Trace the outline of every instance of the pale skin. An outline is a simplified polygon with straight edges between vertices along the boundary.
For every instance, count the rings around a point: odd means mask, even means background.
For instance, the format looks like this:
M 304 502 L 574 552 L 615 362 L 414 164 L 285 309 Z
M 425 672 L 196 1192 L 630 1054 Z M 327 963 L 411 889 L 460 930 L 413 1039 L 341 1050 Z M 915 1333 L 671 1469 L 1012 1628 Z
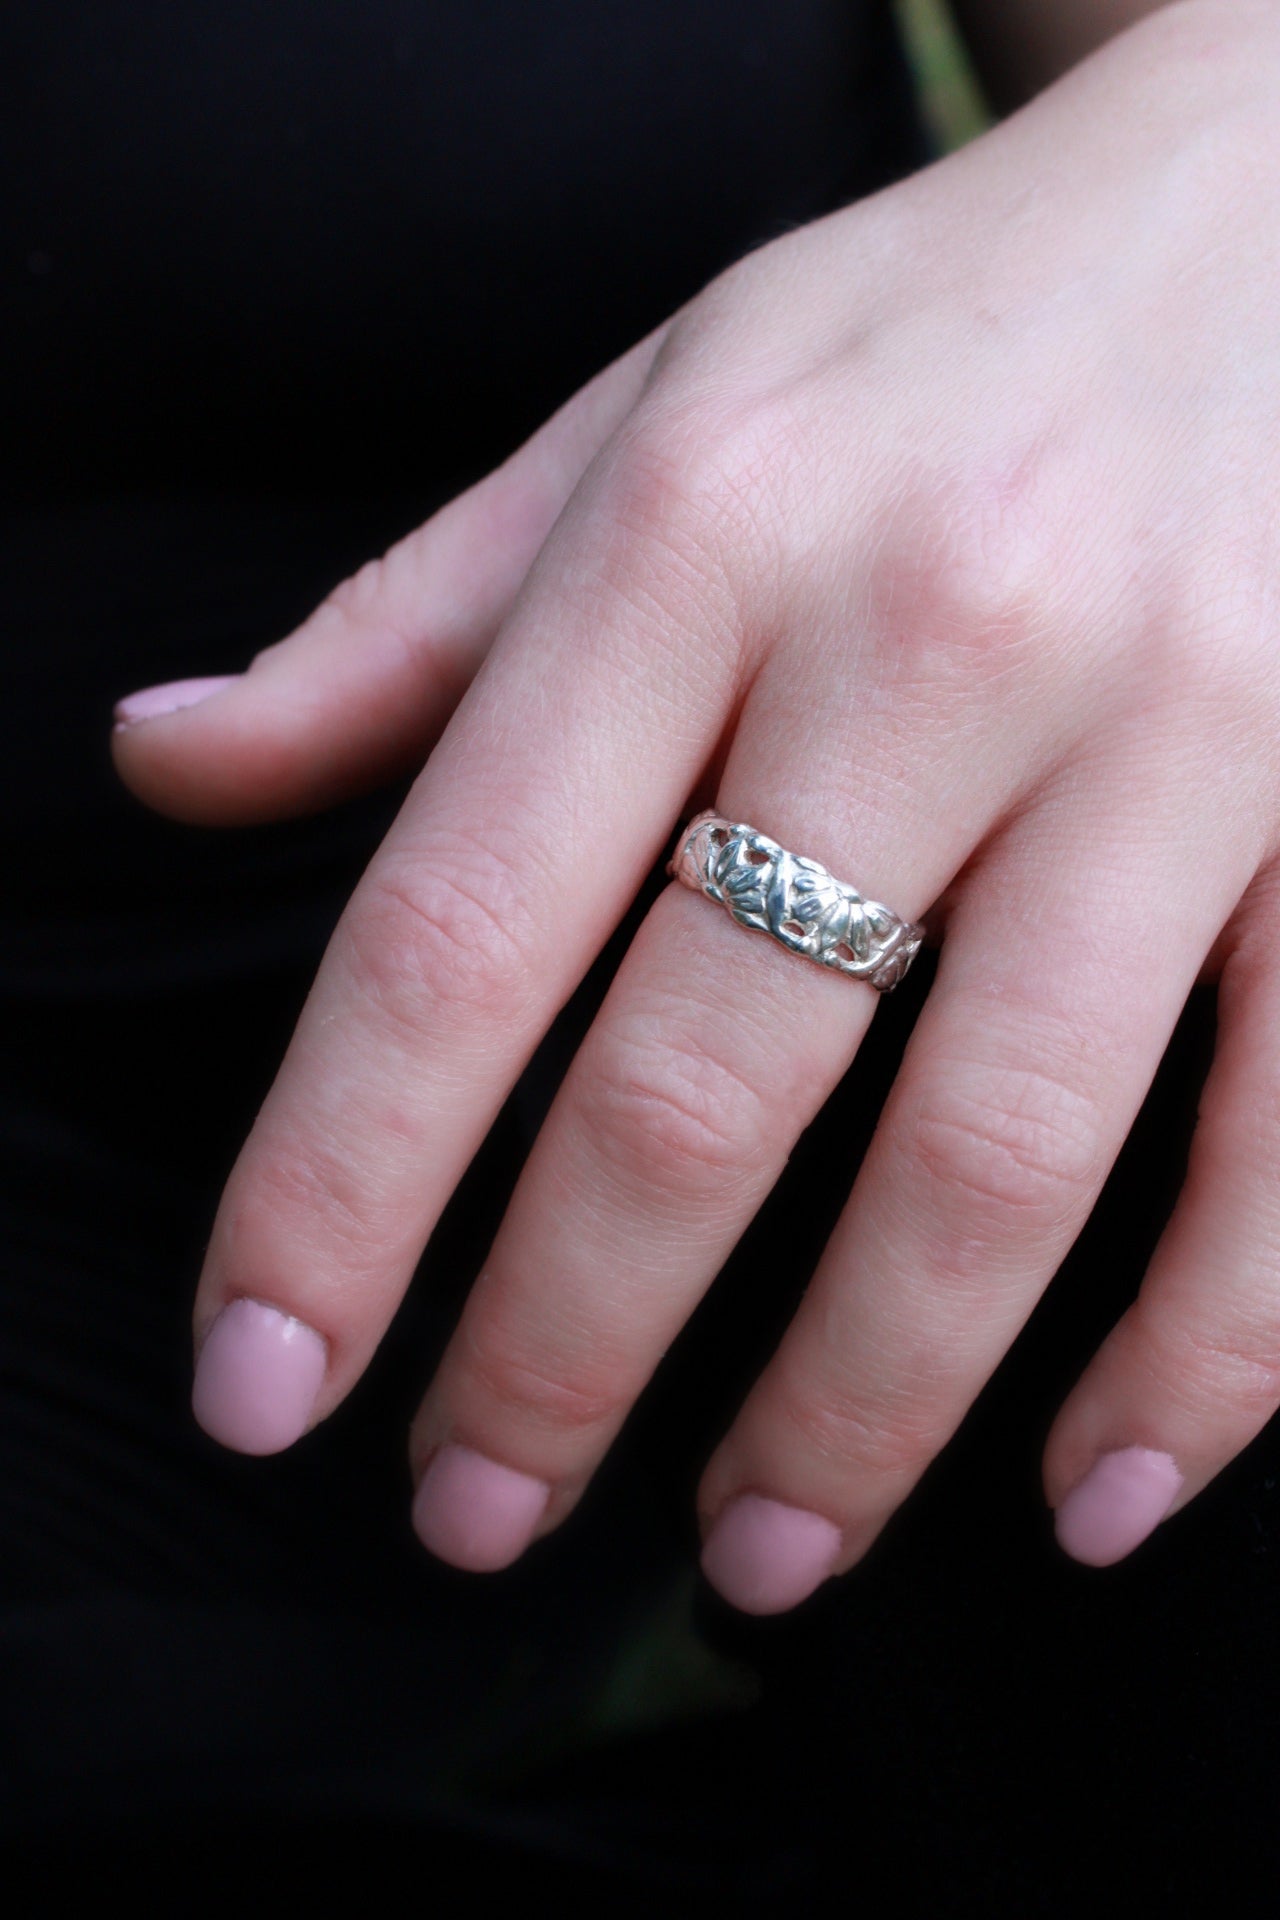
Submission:
M 748 256 L 590 385 L 501 469 L 336 589 L 306 623 L 200 702 L 121 726 L 112 742 L 120 775 L 145 802 L 182 820 L 230 825 L 313 810 L 407 768 L 422 771 L 338 924 L 278 1076 L 225 1187 L 195 1304 L 198 1348 L 231 1302 L 262 1302 L 317 1356 L 295 1429 L 328 1417 L 360 1379 L 452 1191 L 534 1048 L 687 815 L 702 805 L 753 825 L 914 919 L 941 905 L 939 968 L 867 1156 L 793 1323 L 706 1467 L 697 1496 L 711 1579 L 748 1611 L 781 1611 L 861 1558 L 996 1368 L 1088 1217 L 1198 977 L 1219 981 L 1219 1038 L 1184 1189 L 1136 1298 L 1058 1412 L 1043 1458 L 1049 1506 L 1135 1462 L 1151 1481 L 1125 1527 L 1079 1557 L 1113 1560 L 1204 1488 L 1280 1406 L 1280 336 L 1279 7 L 1186 0 L 1161 8 L 972 4 L 961 10 L 1008 117 L 957 155 Z M 572 1510 L 651 1373 L 776 1180 L 797 1137 L 855 1058 L 876 994 L 784 952 L 673 882 L 646 918 L 554 1103 L 410 1434 L 420 1532 L 437 1553 L 474 1568 L 503 1566 Z

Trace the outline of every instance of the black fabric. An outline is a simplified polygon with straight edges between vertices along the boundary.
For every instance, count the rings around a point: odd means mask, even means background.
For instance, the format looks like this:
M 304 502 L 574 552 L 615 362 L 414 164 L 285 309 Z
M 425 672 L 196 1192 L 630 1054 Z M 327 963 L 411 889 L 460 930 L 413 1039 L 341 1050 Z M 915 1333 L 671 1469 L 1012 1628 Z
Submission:
M 736 1618 L 697 1585 L 692 1499 L 698 1469 L 803 1281 L 848 1180 L 928 977 L 926 964 L 878 1018 L 871 1043 L 563 1533 L 502 1579 L 474 1581 L 431 1563 L 410 1539 L 404 1429 L 551 1091 L 626 936 L 625 928 L 526 1076 L 434 1238 L 410 1301 L 351 1403 L 287 1457 L 231 1458 L 194 1431 L 187 1408 L 189 1296 L 221 1183 L 277 1064 L 327 933 L 399 799 L 390 792 L 313 821 L 237 834 L 198 833 L 149 816 L 113 782 L 105 746 L 111 699 L 157 679 L 238 668 L 351 571 L 507 451 L 579 383 L 743 250 L 928 158 L 886 8 L 820 0 L 652 0 L 646 5 L 355 0 L 46 0 L 0 13 L 0 337 L 5 375 L 0 569 L 8 680 L 0 758 L 0 1050 L 0 1697 L 5 1861 L 50 1891 L 88 1872 L 149 1876 L 150 1885 L 386 1896 L 406 1863 L 425 1899 L 462 1874 L 468 1893 L 727 1896 L 744 1912 L 835 1890 L 855 1899 L 890 1874 L 898 1899 L 955 1902 L 956 1887 L 1040 1912 L 1101 1883 L 1184 1891 L 1203 1824 L 1227 1850 L 1274 1858 L 1275 1443 L 1269 1435 L 1130 1565 L 1099 1578 L 1056 1554 L 1038 1492 L 1038 1450 L 1057 1398 L 1131 1290 L 1175 1183 L 1213 1013 L 1193 1008 L 1161 1089 L 1076 1258 L 957 1440 L 862 1569 L 789 1620 Z

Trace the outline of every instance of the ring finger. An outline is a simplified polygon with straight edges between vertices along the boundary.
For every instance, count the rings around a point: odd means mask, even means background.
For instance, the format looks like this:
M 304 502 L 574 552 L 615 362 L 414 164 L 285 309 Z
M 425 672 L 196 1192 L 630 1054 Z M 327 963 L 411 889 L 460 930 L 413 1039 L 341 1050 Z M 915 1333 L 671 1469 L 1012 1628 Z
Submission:
M 876 1005 L 873 991 L 744 932 L 706 901 L 674 885 L 657 902 L 633 943 L 554 1103 L 411 1434 L 416 1526 L 426 1545 L 452 1563 L 483 1571 L 507 1564 L 570 1510 L 659 1359 L 772 1187 L 798 1137 L 849 1065 Z M 794 794 L 794 767 L 804 759 L 811 713 L 776 700 L 763 674 L 741 717 L 720 802 L 796 851 L 822 858 L 873 891 L 885 881 L 895 909 L 913 918 L 939 893 L 1010 799 L 1018 775 L 1011 755 L 997 778 L 965 756 L 916 757 L 919 776 L 908 793 L 890 774 L 902 755 L 892 721 L 871 728 L 856 701 L 829 703 L 822 768 L 853 768 L 843 793 L 829 776 L 824 796 Z

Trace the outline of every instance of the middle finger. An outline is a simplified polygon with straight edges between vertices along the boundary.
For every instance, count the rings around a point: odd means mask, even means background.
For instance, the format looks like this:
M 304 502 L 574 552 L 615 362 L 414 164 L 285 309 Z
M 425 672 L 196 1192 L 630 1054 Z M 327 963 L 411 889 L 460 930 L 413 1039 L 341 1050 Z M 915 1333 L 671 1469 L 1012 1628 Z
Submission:
M 411 1435 L 417 1529 L 426 1546 L 453 1563 L 484 1571 L 507 1564 L 572 1507 L 664 1351 L 762 1203 L 799 1136 L 849 1066 L 874 1011 L 876 992 L 737 927 L 722 910 L 673 882 L 642 925 L 551 1109 Z M 866 703 L 849 698 L 822 703 L 786 696 L 793 674 L 784 662 L 762 673 L 745 706 L 729 760 L 740 793 L 750 768 L 750 823 L 914 919 L 948 882 L 1023 779 L 1022 749 L 977 760 L 953 725 L 949 752 L 911 751 L 912 782 L 893 777 L 904 758 L 901 729 L 919 722 L 894 707 L 869 720 Z M 795 768 L 819 767 L 823 789 L 795 793 Z M 820 752 L 811 752 L 813 712 L 820 703 L 825 728 Z M 850 768 L 843 792 L 830 768 Z

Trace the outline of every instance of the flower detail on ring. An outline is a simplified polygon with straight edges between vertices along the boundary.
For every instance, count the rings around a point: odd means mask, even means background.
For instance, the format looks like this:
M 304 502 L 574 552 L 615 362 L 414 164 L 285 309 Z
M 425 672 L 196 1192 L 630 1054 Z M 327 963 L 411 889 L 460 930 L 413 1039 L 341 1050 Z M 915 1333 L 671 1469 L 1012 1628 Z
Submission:
M 692 824 L 671 869 L 727 908 L 737 924 L 767 933 L 794 952 L 887 990 L 903 976 L 920 943 L 922 929 L 905 926 L 888 908 L 837 879 L 817 861 L 791 853 L 765 835 L 749 827 L 704 815 Z

